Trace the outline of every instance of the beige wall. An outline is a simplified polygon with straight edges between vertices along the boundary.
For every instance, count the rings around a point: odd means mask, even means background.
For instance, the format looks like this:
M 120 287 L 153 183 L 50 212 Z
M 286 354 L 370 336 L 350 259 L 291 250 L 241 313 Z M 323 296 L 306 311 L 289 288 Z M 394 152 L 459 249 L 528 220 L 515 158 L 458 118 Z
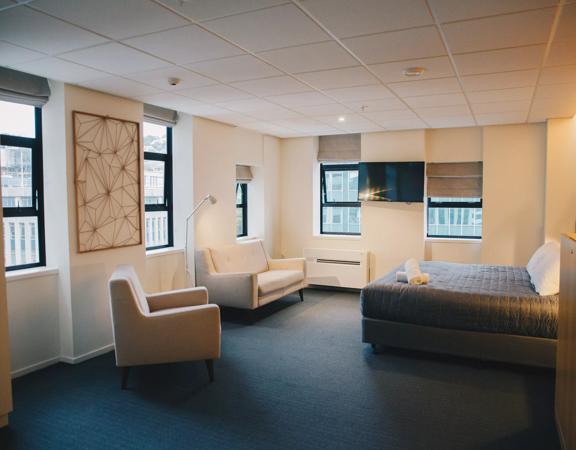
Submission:
M 525 265 L 534 251 L 543 243 L 544 233 L 544 215 L 546 148 L 546 129 L 545 124 L 486 126 L 483 132 L 484 157 L 483 200 L 483 227 L 482 262 L 490 264 L 515 265 Z
M 552 119 L 548 121 L 547 145 L 545 220 L 545 239 L 559 241 L 561 233 L 576 231 L 576 178 L 575 174 L 576 164 L 576 117 L 569 119 Z

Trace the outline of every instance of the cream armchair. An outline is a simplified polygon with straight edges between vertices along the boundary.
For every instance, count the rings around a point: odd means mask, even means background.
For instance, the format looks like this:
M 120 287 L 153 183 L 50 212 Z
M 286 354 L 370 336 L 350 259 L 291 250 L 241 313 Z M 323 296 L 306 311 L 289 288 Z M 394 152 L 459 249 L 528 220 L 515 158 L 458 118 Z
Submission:
M 306 286 L 305 258 L 277 259 L 269 258 L 260 239 L 236 244 L 199 250 L 195 252 L 196 284 L 207 288 L 210 294 L 210 301 L 219 305 L 252 310 L 297 291 L 298 291 L 303 302 L 303 290 Z
M 110 298 L 117 366 L 122 368 L 122 388 L 126 389 L 130 367 L 134 366 L 175 362 L 205 360 L 211 382 L 214 381 L 213 360 L 220 357 L 220 348 L 221 332 L 219 306 L 208 303 L 208 294 L 206 288 L 193 288 L 148 295 L 143 290 L 134 269 L 127 265 L 121 265 L 116 270 L 109 281 Z

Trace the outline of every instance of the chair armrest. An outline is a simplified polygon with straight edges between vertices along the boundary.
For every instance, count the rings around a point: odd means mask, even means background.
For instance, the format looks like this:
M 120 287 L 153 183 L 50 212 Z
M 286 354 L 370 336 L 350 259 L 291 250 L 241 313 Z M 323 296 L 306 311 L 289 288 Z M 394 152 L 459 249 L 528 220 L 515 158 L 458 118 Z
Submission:
M 147 299 L 150 310 L 152 312 L 158 311 L 163 309 L 176 308 L 208 304 L 208 292 L 206 288 L 200 287 L 192 288 L 169 291 L 160 293 L 147 295 Z
M 268 259 L 269 270 L 299 270 L 305 273 L 305 258 L 289 258 L 285 259 Z
M 248 309 L 253 309 L 257 307 L 257 298 L 258 287 L 256 274 L 235 272 L 233 273 L 219 273 L 213 272 L 207 273 L 197 273 L 197 284 L 207 287 L 210 297 L 210 301 L 219 305 Z

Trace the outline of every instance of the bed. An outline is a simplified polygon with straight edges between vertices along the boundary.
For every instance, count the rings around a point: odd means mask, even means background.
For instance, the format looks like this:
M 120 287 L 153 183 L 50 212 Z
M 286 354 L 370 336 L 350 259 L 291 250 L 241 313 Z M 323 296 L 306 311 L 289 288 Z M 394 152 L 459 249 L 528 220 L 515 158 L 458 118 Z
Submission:
M 382 345 L 544 367 L 555 367 L 555 359 L 557 331 L 558 295 L 541 296 L 533 289 L 527 269 L 520 267 L 462 264 L 442 262 L 421 262 L 421 271 L 431 274 L 429 285 L 417 286 L 396 282 L 396 270 L 369 284 L 361 292 L 362 322 L 363 341 L 371 344 L 377 352 Z

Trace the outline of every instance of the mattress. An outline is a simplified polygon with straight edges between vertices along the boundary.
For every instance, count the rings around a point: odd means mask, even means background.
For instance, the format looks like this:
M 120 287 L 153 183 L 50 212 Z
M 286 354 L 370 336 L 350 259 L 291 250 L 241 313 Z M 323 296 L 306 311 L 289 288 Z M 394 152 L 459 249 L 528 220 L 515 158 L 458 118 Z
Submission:
M 421 271 L 430 274 L 430 284 L 417 286 L 396 282 L 394 273 L 402 267 L 367 285 L 361 292 L 361 305 L 363 317 L 444 328 L 551 338 L 557 339 L 558 296 L 540 296 L 535 292 L 526 269 L 521 267 L 461 264 L 441 262 L 421 262 Z

